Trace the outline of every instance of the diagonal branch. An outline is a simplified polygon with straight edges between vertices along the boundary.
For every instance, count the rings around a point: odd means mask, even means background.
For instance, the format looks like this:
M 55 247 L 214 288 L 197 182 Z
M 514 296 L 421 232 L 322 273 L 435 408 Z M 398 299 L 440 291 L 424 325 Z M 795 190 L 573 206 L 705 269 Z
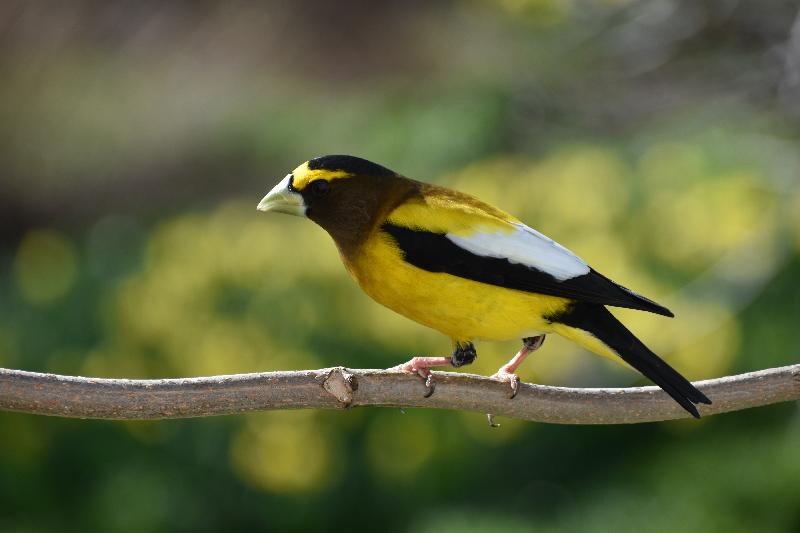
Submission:
M 260 410 L 279 410 L 303 408 L 344 408 L 354 406 L 422 407 L 467 410 L 541 422 L 572 424 L 610 424 L 633 423 L 685 418 L 690 416 L 657 387 L 610 389 L 581 389 L 522 384 L 516 399 L 508 399 L 508 385 L 481 376 L 441 372 L 435 373 L 437 385 L 435 394 L 428 398 L 423 397 L 426 388 L 417 376 L 403 372 L 382 370 L 353 370 L 338 367 L 330 369 L 260 373 L 192 378 L 143 380 L 85 378 L 5 369 L 0 369 L 0 409 L 52 416 L 111 419 L 157 419 L 208 416 Z M 694 383 L 714 402 L 711 406 L 699 406 L 703 416 L 800 399 L 800 364 Z

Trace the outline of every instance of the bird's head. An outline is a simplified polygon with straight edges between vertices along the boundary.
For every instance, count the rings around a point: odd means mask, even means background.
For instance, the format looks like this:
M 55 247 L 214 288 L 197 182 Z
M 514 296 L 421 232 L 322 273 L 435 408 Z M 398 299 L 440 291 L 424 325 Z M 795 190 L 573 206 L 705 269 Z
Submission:
M 342 243 L 357 238 L 378 217 L 405 180 L 394 172 L 382 166 L 364 159 L 347 155 L 327 155 L 312 159 L 300 165 L 279 182 L 259 203 L 257 209 L 261 211 L 275 211 L 309 218 L 329 232 L 341 247 Z

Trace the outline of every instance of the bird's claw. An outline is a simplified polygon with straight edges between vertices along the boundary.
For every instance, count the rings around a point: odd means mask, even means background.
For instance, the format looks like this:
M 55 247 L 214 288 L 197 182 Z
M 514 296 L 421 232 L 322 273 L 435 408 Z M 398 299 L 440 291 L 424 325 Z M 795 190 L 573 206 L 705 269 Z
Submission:
M 492 376 L 493 379 L 500 381 L 504 381 L 508 383 L 510 387 L 511 391 L 508 399 L 514 399 L 519 391 L 520 383 L 520 379 L 517 375 L 506 370 L 501 368 L 497 373 Z
M 427 376 L 424 376 L 425 378 L 426 393 L 422 396 L 425 398 L 428 398 L 434 394 L 436 385 L 432 372 L 427 371 Z
M 434 394 L 436 386 L 435 380 L 433 375 L 429 368 L 431 366 L 443 366 L 449 364 L 452 359 L 443 357 L 413 357 L 410 361 L 392 368 L 392 370 L 399 370 L 418 374 L 424 380 L 424 384 L 426 388 L 426 392 L 423 398 L 428 398 Z
M 514 399 L 518 393 L 520 384 L 520 378 L 515 374 L 511 374 L 510 384 L 511 390 L 511 394 L 508 399 Z

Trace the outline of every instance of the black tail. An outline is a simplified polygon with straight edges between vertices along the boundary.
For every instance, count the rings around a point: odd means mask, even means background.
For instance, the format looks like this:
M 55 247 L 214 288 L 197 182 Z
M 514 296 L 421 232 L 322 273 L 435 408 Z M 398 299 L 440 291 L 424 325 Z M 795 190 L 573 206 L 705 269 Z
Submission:
M 675 401 L 696 418 L 700 417 L 695 403 L 712 404 L 709 399 L 686 379 L 649 349 L 638 339 L 602 305 L 578 302 L 562 315 L 553 318 L 553 321 L 583 330 L 593 335 L 613 350 L 626 362 L 667 392 Z

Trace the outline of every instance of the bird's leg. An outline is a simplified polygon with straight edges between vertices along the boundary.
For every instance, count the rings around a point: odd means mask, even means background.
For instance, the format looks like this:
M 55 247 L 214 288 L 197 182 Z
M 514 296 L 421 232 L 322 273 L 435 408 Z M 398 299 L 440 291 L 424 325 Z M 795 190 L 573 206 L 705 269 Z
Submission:
M 516 370 L 529 354 L 537 350 L 544 343 L 545 335 L 525 338 L 523 340 L 524 345 L 514 357 L 505 365 L 500 368 L 492 377 L 493 378 L 501 381 L 505 381 L 509 383 L 511 387 L 511 394 L 510 399 L 513 399 L 517 394 L 519 387 L 519 378 L 515 373 Z
M 452 357 L 415 357 L 403 364 L 393 368 L 395 369 L 417 373 L 424 379 L 427 390 L 424 397 L 429 397 L 435 392 L 435 383 L 430 368 L 435 367 L 452 365 L 454 367 L 459 367 L 473 362 L 478 355 L 474 346 L 470 341 L 465 343 L 456 342 Z

